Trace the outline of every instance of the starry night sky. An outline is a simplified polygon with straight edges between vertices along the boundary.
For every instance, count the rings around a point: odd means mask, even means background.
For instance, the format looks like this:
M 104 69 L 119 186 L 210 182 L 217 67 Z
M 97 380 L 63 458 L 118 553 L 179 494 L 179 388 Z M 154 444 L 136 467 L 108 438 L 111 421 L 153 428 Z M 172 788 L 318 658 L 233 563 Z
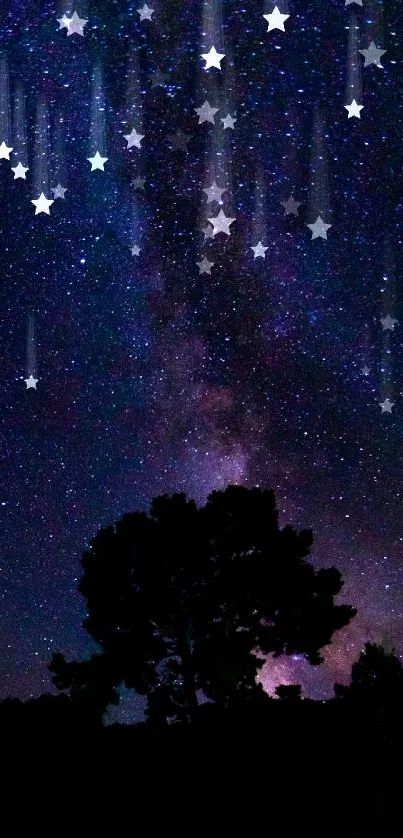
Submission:
M 289 14 L 284 31 L 269 31 L 262 14 L 274 11 L 270 0 L 214 1 L 222 69 L 204 70 L 203 0 L 152 0 L 153 20 L 140 21 L 138 0 L 100 0 L 69 5 L 45 0 L 2 0 L 0 17 L 1 91 L 9 86 L 10 130 L 0 141 L 17 148 L 15 98 L 22 85 L 25 98 L 28 173 L 25 180 L 13 177 L 18 155 L 0 161 L 0 211 L 2 406 L 0 413 L 1 477 L 0 696 L 30 697 L 52 689 L 46 666 L 53 651 L 62 651 L 68 659 L 90 654 L 96 648 L 81 627 L 86 602 L 77 592 L 81 555 L 98 529 L 134 509 L 147 509 L 153 495 L 182 490 L 202 505 L 209 492 L 233 482 L 275 489 L 281 525 L 314 528 L 313 564 L 339 567 L 346 584 L 340 599 L 360 609 L 350 626 L 335 637 L 321 668 L 285 658 L 265 667 L 262 680 L 272 692 L 277 683 L 302 683 L 305 695 L 329 697 L 335 680 L 345 680 L 366 639 L 403 651 L 402 615 L 403 555 L 403 464 L 402 158 L 402 16 L 399 2 L 368 0 L 344 8 L 344 0 L 278 0 L 279 11 Z M 217 150 L 230 185 L 223 211 L 234 218 L 230 233 L 207 238 L 201 230 L 221 207 L 208 203 L 202 189 L 211 183 L 208 166 Z M 359 49 L 373 41 L 383 50 L 382 68 L 359 59 L 361 118 L 349 118 L 344 107 L 351 60 L 349 37 L 356 19 Z M 34 214 L 38 177 L 54 188 L 59 180 L 68 191 L 46 213 Z M 28 318 L 34 318 L 37 388 L 26 388 Z M 327 239 L 312 239 L 307 224 L 316 220 L 315 193 L 326 206 Z M 57 19 L 74 11 L 87 20 L 83 37 L 59 27 Z M 213 124 L 200 124 L 195 110 L 207 99 L 218 111 Z M 94 155 L 97 136 L 106 169 L 93 171 L 87 158 Z M 170 138 L 179 128 L 189 136 L 187 151 L 174 148 Z M 128 148 L 124 137 L 134 126 L 143 136 L 140 148 Z M 297 215 L 286 214 L 281 204 L 292 194 L 301 204 Z M 256 236 L 256 182 L 261 188 L 260 231 Z M 205 255 L 214 265 L 210 273 L 200 273 L 196 263 Z M 266 257 L 255 259 L 251 249 L 261 237 Z M 389 313 L 398 323 L 385 332 L 379 319 Z M 234 129 L 225 129 L 219 120 L 229 113 L 236 118 Z M 151 81 L 157 68 L 166 76 L 163 85 Z M 379 406 L 387 397 L 394 403 L 391 414 Z M 322 126 L 318 145 L 317 114 Z M 144 177 L 144 189 L 133 182 Z

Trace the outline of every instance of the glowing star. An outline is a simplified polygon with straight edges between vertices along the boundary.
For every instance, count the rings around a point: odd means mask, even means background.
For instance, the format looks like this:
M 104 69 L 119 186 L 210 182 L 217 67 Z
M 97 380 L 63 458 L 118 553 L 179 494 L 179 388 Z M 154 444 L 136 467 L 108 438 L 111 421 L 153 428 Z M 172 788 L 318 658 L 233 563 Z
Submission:
M 131 254 L 134 256 L 139 256 L 141 250 L 138 245 L 133 245 L 131 248 Z
M 225 118 L 221 118 L 221 120 L 223 124 L 223 128 L 225 129 L 229 128 L 234 129 L 234 125 L 237 120 L 236 118 L 231 117 L 230 113 Z
M 27 386 L 27 389 L 32 388 L 36 389 L 36 385 L 38 381 L 38 379 L 35 379 L 32 374 L 28 378 L 24 380 Z
M 312 240 L 320 237 L 327 240 L 327 231 L 332 225 L 325 223 L 319 215 L 315 223 L 306 225 L 312 230 Z
M 210 202 L 216 201 L 217 203 L 221 203 L 222 194 L 228 190 L 225 188 L 220 188 L 217 184 L 215 179 L 210 187 L 201 190 L 206 193 L 207 197 L 207 203 L 212 203 Z
M 65 193 L 67 190 L 67 188 L 61 187 L 63 186 L 59 183 L 56 187 L 51 189 L 54 195 L 54 199 L 65 199 Z
M 124 137 L 127 141 L 127 148 L 129 149 L 134 146 L 139 149 L 141 148 L 141 141 L 145 135 L 141 135 L 133 128 L 129 135 L 124 135 Z
M 278 29 L 285 32 L 284 23 L 291 15 L 287 15 L 281 14 L 277 6 L 275 6 L 273 12 L 268 14 L 264 14 L 263 16 L 269 24 L 267 32 L 270 32 L 271 30 Z
M 211 275 L 211 269 L 215 263 L 211 262 L 204 256 L 202 260 L 201 261 L 196 263 L 198 265 L 199 269 L 199 275 L 205 273 L 207 273 Z
M 354 116 L 358 118 L 362 118 L 360 116 L 360 112 L 363 108 L 365 106 L 359 105 L 358 105 L 355 99 L 353 99 L 351 105 L 348 105 L 344 106 L 346 110 L 347 108 L 348 114 L 348 118 L 350 118 Z
M 41 213 L 45 213 L 50 215 L 50 206 L 54 203 L 53 199 L 48 200 L 42 191 L 39 198 L 35 200 L 31 200 L 35 207 L 35 215 Z
M 394 330 L 395 323 L 399 323 L 397 319 L 393 318 L 389 314 L 384 317 L 380 317 L 380 321 L 382 324 L 383 330 Z
M 108 158 L 104 158 L 100 156 L 98 150 L 93 158 L 87 158 L 87 159 L 91 164 L 91 171 L 98 169 L 102 171 L 104 171 L 104 165 L 106 161 L 107 163 Z
M 68 37 L 74 34 L 77 34 L 84 37 L 84 26 L 88 23 L 88 19 L 81 19 L 75 11 L 70 19 L 68 19 L 67 34 Z
M 384 402 L 378 404 L 380 405 L 382 409 L 382 413 L 386 412 L 391 413 L 392 411 L 392 407 L 395 405 L 388 399 L 390 398 L 386 398 Z
M 365 366 L 361 369 L 361 371 L 364 376 L 368 376 L 370 372 L 370 368 L 367 365 L 363 365 Z
M 251 248 L 254 252 L 254 258 L 260 257 L 265 258 L 265 252 L 268 248 L 267 246 L 263 246 L 261 241 L 259 241 L 257 245 Z
M 208 221 L 214 226 L 213 232 L 213 236 L 214 236 L 221 232 L 227 234 L 225 235 L 230 235 L 230 231 L 229 228 L 230 224 L 234 222 L 235 218 L 226 217 L 222 209 L 221 209 L 218 215 L 214 218 L 208 218 Z
M 26 172 L 30 169 L 27 167 L 25 167 L 19 162 L 16 167 L 12 167 L 12 171 L 14 172 L 14 179 L 19 179 L 17 178 L 26 179 Z
M 152 9 L 147 6 L 147 4 L 143 4 L 145 5 L 141 8 L 137 9 L 138 14 L 139 13 L 140 17 L 140 21 L 147 20 L 152 20 L 152 14 L 156 11 Z
M 10 152 L 13 151 L 13 148 L 7 146 L 5 142 L 3 141 L 0 146 L 0 159 L 5 159 L 10 160 Z
M 220 62 L 225 56 L 225 54 L 221 54 L 217 52 L 213 45 L 208 53 L 201 56 L 206 62 L 204 69 L 208 69 L 214 67 L 221 70 Z
M 365 57 L 364 68 L 375 63 L 379 68 L 383 68 L 383 65 L 381 65 L 380 60 L 381 56 L 387 51 L 376 47 L 375 43 L 372 41 L 367 49 L 362 49 L 358 51 Z
M 62 15 L 64 16 L 56 21 L 59 23 L 59 29 L 63 29 L 64 28 L 68 29 L 69 27 L 70 18 L 66 15 Z
M 216 108 L 212 108 L 206 99 L 202 107 L 198 108 L 199 109 L 194 109 L 199 117 L 199 124 L 206 122 L 210 122 L 215 125 L 214 114 L 220 109 Z
M 291 194 L 288 200 L 281 203 L 285 210 L 285 215 L 292 214 L 298 216 L 298 209 L 302 202 L 296 202 Z

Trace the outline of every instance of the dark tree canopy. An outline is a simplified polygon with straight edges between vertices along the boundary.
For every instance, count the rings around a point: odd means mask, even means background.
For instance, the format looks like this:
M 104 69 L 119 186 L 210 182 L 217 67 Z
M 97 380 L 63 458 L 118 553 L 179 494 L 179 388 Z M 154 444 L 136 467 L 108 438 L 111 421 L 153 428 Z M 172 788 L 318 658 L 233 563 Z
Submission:
M 394 653 L 386 651 L 383 647 L 376 644 L 366 643 L 365 648 L 356 662 L 352 665 L 351 682 L 349 686 L 334 684 L 336 698 L 344 698 L 362 703 L 367 702 L 383 704 L 388 703 L 402 704 L 403 699 L 403 667 L 401 662 Z
M 280 531 L 273 490 L 229 486 L 225 491 L 213 491 L 202 509 L 183 494 L 163 495 L 152 500 L 150 512 L 126 513 L 118 523 L 100 530 L 81 559 L 84 571 L 78 590 L 86 597 L 88 616 L 83 625 L 102 649 L 102 654 L 82 663 L 67 663 L 62 655 L 54 656 L 51 666 L 57 687 L 89 690 L 94 678 L 98 692 L 105 698 L 112 687 L 122 683 L 148 696 L 150 718 L 190 719 L 197 708 L 197 691 L 225 707 L 236 696 L 260 694 L 262 688 L 256 684 L 256 675 L 265 660 L 261 655 L 302 653 L 314 665 L 323 661 L 319 651 L 330 642 L 334 632 L 347 624 L 357 611 L 350 606 L 333 604 L 344 583 L 336 568 L 316 570 L 306 561 L 313 539 L 311 530 L 294 531 L 290 525 Z

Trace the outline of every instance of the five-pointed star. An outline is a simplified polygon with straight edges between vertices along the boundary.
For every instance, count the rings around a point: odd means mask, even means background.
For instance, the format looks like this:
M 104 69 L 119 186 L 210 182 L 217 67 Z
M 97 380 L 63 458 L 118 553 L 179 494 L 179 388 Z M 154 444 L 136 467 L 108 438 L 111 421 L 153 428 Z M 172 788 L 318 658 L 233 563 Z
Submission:
M 162 73 L 160 69 L 156 68 L 150 77 L 152 89 L 158 86 L 164 86 L 165 82 L 168 77 L 168 74 Z
M 295 201 L 293 195 L 290 195 L 289 199 L 280 203 L 285 208 L 285 215 L 289 214 L 293 214 L 298 216 L 298 209 L 302 202 Z
M 312 224 L 306 225 L 311 229 L 312 233 L 312 238 L 311 240 L 315 239 L 319 237 L 327 239 L 327 231 L 332 225 L 326 223 L 322 220 L 321 216 L 318 216 L 316 221 Z
M 65 193 L 68 189 L 63 187 L 62 186 L 59 182 L 56 187 L 51 189 L 54 195 L 54 199 L 58 199 L 59 198 L 64 199 L 65 197 Z
M 232 117 L 230 116 L 232 115 L 228 114 L 225 118 L 221 118 L 222 124 L 223 122 L 223 128 L 225 129 L 230 128 L 234 129 L 234 124 L 237 120 L 238 119 Z
M 383 330 L 394 330 L 395 323 L 399 323 L 397 319 L 391 317 L 389 313 L 385 317 L 381 317 L 380 320 L 382 324 Z
M 217 184 L 215 179 L 212 184 L 210 188 L 204 188 L 202 191 L 206 193 L 207 197 L 207 203 L 215 201 L 219 203 L 221 202 L 221 198 L 223 193 L 228 190 L 225 188 L 220 188 Z
M 212 266 L 216 263 L 211 262 L 204 256 L 202 260 L 196 263 L 198 265 L 199 269 L 199 275 L 205 273 L 211 274 L 211 270 Z
M 265 258 L 265 252 L 268 248 L 267 246 L 263 246 L 262 242 L 260 240 L 257 245 L 250 248 L 253 250 L 254 254 L 254 258 L 260 257 Z
M 383 65 L 381 65 L 380 60 L 381 56 L 387 51 L 376 47 L 374 41 L 371 42 L 368 48 L 359 50 L 359 52 L 365 57 L 364 68 L 372 64 L 376 64 L 378 67 L 383 68 Z
M 127 148 L 129 149 L 134 146 L 139 149 L 141 148 L 141 141 L 145 135 L 139 135 L 134 127 L 129 135 L 124 135 L 124 137 L 127 141 Z
M 382 409 L 382 413 L 387 412 L 391 413 L 392 411 L 392 407 L 395 405 L 388 399 L 390 398 L 386 398 L 383 403 L 379 403 Z
M 31 373 L 29 377 L 30 378 L 24 379 L 24 380 L 27 386 L 27 390 L 28 388 L 32 388 L 36 389 L 36 385 L 38 381 L 38 379 L 35 379 Z
M 35 205 L 35 215 L 41 213 L 45 213 L 50 215 L 50 206 L 54 203 L 54 199 L 47 199 L 42 191 L 38 199 L 30 201 Z
M 70 18 L 65 14 L 59 19 L 57 19 L 58 24 L 59 22 L 59 27 L 60 29 L 64 28 L 68 29 L 69 28 L 69 24 Z
M 218 215 L 214 218 L 208 218 L 208 220 L 214 227 L 213 232 L 213 236 L 221 232 L 225 233 L 226 235 L 230 235 L 230 231 L 229 228 L 230 224 L 234 222 L 235 218 L 226 217 L 222 209 L 221 209 Z
M 168 137 L 172 145 L 172 150 L 176 151 L 177 150 L 181 150 L 187 152 L 187 144 L 191 138 L 190 135 L 186 135 L 182 130 L 183 129 L 178 129 L 174 135 L 170 134 Z
M 138 256 L 140 253 L 141 248 L 137 245 L 133 245 L 131 248 L 131 251 L 132 255 Z
M 355 99 L 353 99 L 351 105 L 347 105 L 343 107 L 348 110 L 348 118 L 350 118 L 354 116 L 360 118 L 360 112 L 363 108 L 365 106 L 361 105 L 358 105 Z
M 143 4 L 145 5 L 141 8 L 137 9 L 138 14 L 139 13 L 140 17 L 140 21 L 147 20 L 152 20 L 152 14 L 156 11 L 152 9 L 147 6 L 147 4 Z
M 145 186 L 145 178 L 139 177 L 138 177 L 133 181 L 133 185 L 135 189 L 140 189 L 144 190 Z
M 352 3 L 357 3 L 357 5 L 361 6 L 363 5 L 362 0 L 345 0 L 345 7 L 351 4 Z
M 16 167 L 11 167 L 11 169 L 14 173 L 14 179 L 23 178 L 21 179 L 26 179 L 26 172 L 30 169 L 27 167 L 25 167 L 19 162 Z
M 98 151 L 97 151 L 93 158 L 87 158 L 87 159 L 91 164 L 91 171 L 92 171 L 99 169 L 104 172 L 104 164 L 107 162 L 108 158 L 103 158 Z
M 216 67 L 217 69 L 221 70 L 220 62 L 225 56 L 225 54 L 221 54 L 217 52 L 213 45 L 208 53 L 201 56 L 206 62 L 204 69 L 208 69 L 212 67 Z
M 10 160 L 10 152 L 14 149 L 12 148 L 7 146 L 5 142 L 3 141 L 0 146 L 0 159 L 5 159 Z
M 206 239 L 208 238 L 212 238 L 214 236 L 213 227 L 213 226 L 209 224 L 204 228 L 202 228 L 201 232 L 203 232 Z
M 76 34 L 80 35 L 84 37 L 84 27 L 89 21 L 85 19 L 81 19 L 76 12 L 74 12 L 71 18 L 68 19 L 67 36 L 72 36 L 70 35 Z
M 220 109 L 216 108 L 212 108 L 206 99 L 202 107 L 194 109 L 199 117 L 199 124 L 207 121 L 215 124 L 214 118 L 214 114 Z
M 367 365 L 363 365 L 365 366 L 361 369 L 361 371 L 364 376 L 368 376 L 370 372 L 370 368 Z
M 282 14 L 281 13 L 276 5 L 273 11 L 274 12 L 267 14 L 262 15 L 267 21 L 269 25 L 267 30 L 268 32 L 274 29 L 279 29 L 284 32 L 285 32 L 284 22 L 291 16 Z

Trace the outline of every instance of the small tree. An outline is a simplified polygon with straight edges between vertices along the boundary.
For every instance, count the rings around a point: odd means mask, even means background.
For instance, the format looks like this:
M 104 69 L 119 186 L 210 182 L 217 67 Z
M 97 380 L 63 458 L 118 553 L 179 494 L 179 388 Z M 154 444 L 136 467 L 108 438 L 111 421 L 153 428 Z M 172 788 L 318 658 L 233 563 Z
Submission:
M 400 661 L 393 652 L 388 652 L 382 647 L 376 644 L 366 643 L 357 661 L 352 665 L 351 684 L 347 686 L 336 683 L 334 689 L 336 697 L 361 703 L 382 704 L 401 704 L 403 700 L 403 668 Z

